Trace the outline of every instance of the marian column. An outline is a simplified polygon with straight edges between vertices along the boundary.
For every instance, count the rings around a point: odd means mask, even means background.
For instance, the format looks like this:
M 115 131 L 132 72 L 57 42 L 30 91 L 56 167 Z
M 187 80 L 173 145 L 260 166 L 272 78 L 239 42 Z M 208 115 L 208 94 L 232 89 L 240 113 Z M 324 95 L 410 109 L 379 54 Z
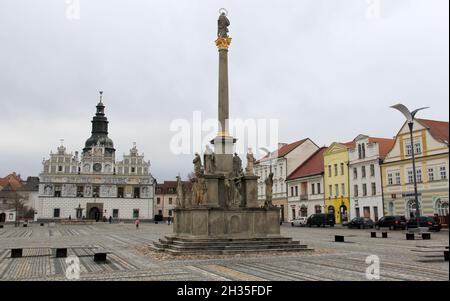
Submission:
M 216 138 L 211 143 L 215 145 L 215 152 L 218 157 L 217 164 L 217 171 L 226 174 L 232 171 L 233 153 L 233 147 L 236 140 L 230 135 L 228 126 L 229 114 L 229 104 L 228 81 L 228 49 L 232 40 L 228 35 L 228 27 L 230 23 L 225 13 L 222 12 L 218 20 L 218 28 L 217 39 L 215 42 L 219 52 L 219 74 L 218 97 L 218 119 L 219 131 Z

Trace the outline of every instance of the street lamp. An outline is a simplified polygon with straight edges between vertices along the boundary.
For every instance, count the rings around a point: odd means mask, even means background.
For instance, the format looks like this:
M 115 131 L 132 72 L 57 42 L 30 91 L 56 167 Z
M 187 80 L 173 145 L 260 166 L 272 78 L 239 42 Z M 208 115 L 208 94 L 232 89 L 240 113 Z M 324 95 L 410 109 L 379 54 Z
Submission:
M 417 187 L 416 173 L 415 160 L 415 155 L 413 139 L 413 128 L 415 115 L 420 111 L 428 108 L 430 107 L 423 107 L 410 112 L 406 106 L 402 104 L 398 104 L 390 107 L 393 108 L 399 111 L 404 115 L 407 120 L 409 128 L 410 134 L 410 143 L 412 159 L 413 171 L 414 194 L 414 198 L 416 207 L 416 217 L 420 217 L 419 207 Z

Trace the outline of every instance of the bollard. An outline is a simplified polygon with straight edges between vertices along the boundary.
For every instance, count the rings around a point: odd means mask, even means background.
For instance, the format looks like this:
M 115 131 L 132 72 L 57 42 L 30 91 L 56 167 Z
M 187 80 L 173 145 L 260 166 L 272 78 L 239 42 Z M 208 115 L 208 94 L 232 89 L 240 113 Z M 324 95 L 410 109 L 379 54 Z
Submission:
M 56 258 L 66 258 L 67 256 L 67 248 L 57 248 L 56 251 Z
M 406 240 L 414 240 L 415 239 L 414 234 L 415 233 L 406 233 Z
M 376 238 L 377 236 L 376 237 L 376 232 L 371 232 L 371 238 Z
M 23 249 L 19 248 L 14 248 L 16 249 L 11 249 L 11 258 L 18 258 L 22 257 L 23 253 Z
M 431 238 L 431 233 L 422 233 L 422 239 L 425 240 L 430 240 Z
M 388 233 L 386 232 L 382 232 L 382 238 L 388 238 Z
M 99 252 L 101 253 L 95 253 L 94 256 L 94 262 L 106 262 L 107 260 L 107 253 Z
M 344 242 L 344 236 L 339 235 L 335 235 L 335 242 Z

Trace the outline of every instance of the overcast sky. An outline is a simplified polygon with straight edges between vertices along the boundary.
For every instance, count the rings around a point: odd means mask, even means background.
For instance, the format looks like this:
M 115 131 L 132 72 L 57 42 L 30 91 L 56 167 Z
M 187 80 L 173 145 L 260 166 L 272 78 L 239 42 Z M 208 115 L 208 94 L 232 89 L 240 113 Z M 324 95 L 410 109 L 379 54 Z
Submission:
M 420 113 L 420 117 L 449 121 L 449 0 L 381 0 L 377 17 L 377 2 L 362 0 L 278 0 L 274 1 L 164 0 L 79 0 L 79 19 L 76 10 L 70 10 L 71 0 L 0 0 L 0 177 L 16 170 L 23 177 L 40 174 L 42 159 L 59 145 L 59 139 L 64 138 L 68 151 L 81 151 L 91 131 L 91 121 L 98 98 L 98 90 L 103 90 L 110 133 L 117 150 L 117 160 L 130 149 L 134 141 L 152 165 L 151 170 L 158 181 L 173 180 L 179 171 L 184 177 L 192 168 L 192 155 L 172 155 L 168 145 L 174 133 L 169 130 L 170 123 L 177 118 L 192 120 L 193 110 L 200 110 L 204 118 L 217 118 L 217 89 L 218 55 L 215 43 L 218 9 L 225 6 L 229 11 L 231 44 L 229 56 L 230 117 L 279 119 L 279 137 L 282 143 L 309 137 L 320 146 L 336 141 L 350 141 L 360 133 L 382 137 L 394 137 L 403 122 L 403 116 L 388 107 L 400 101 L 411 108 L 428 105 L 432 108 Z

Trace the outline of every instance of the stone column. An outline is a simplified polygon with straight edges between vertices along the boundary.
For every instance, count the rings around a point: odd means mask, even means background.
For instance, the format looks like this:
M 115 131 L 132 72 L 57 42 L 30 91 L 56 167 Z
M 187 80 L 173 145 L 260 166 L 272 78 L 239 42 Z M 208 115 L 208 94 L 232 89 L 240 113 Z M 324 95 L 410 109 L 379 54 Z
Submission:
M 218 102 L 218 115 L 219 123 L 220 127 L 218 136 L 228 136 L 228 126 L 227 121 L 229 118 L 229 102 L 228 79 L 228 45 L 227 41 L 223 41 L 223 47 L 219 47 L 219 79 Z
M 219 78 L 218 101 L 218 119 L 220 127 L 217 137 L 210 142 L 215 145 L 214 146 L 216 157 L 216 172 L 218 173 L 227 174 L 232 171 L 232 159 L 234 151 L 234 144 L 237 140 L 230 136 L 228 127 L 229 111 L 228 77 L 228 49 L 231 42 L 231 38 L 227 36 L 219 36 L 215 42 L 219 52 Z

